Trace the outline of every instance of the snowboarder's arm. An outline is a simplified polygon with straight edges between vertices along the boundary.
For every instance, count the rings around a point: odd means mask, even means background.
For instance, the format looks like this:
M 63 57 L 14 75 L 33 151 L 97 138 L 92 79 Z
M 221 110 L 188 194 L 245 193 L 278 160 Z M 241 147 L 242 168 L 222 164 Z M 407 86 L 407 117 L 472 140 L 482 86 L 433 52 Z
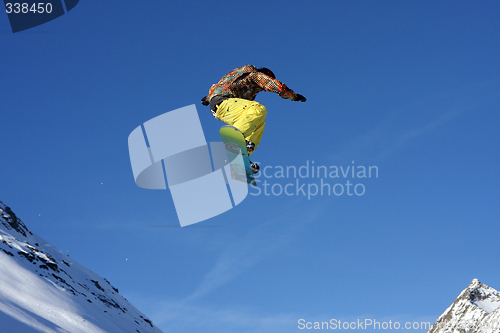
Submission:
M 285 99 L 289 99 L 294 101 L 298 101 L 298 96 L 292 89 L 288 88 L 285 84 L 262 73 L 258 72 L 254 72 L 249 75 L 254 82 L 262 88 L 267 91 L 271 92 L 276 93 L 281 97 Z

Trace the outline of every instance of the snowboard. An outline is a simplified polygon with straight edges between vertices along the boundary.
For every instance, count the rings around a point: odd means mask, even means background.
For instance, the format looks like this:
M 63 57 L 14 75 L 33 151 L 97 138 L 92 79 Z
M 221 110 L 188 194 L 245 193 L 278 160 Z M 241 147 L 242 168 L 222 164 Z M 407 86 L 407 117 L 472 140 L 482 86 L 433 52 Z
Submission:
M 251 166 L 246 147 L 246 142 L 242 133 L 236 128 L 229 125 L 224 125 L 219 131 L 220 136 L 224 144 L 230 164 L 231 174 L 232 179 L 250 184 L 250 185 L 257 186 Z

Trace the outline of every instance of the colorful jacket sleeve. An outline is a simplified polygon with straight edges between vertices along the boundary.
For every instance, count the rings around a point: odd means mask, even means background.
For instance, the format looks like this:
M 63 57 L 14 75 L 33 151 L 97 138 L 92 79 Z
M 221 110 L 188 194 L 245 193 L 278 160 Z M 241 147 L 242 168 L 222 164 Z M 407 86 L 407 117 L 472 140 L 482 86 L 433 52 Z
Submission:
M 285 99 L 296 100 L 297 96 L 293 90 L 289 88 L 285 84 L 262 73 L 258 72 L 254 72 L 249 74 L 249 78 L 263 89 L 269 92 L 277 93 L 281 97 Z

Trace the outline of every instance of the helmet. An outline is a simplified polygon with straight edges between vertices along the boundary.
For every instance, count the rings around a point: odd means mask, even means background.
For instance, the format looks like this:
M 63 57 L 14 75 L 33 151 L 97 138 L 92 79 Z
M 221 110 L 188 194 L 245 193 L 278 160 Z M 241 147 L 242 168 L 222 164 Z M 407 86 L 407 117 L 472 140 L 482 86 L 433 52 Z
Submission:
M 275 75 L 270 69 L 263 67 L 259 68 L 258 67 L 257 71 L 262 73 L 273 78 L 274 79 L 275 79 Z

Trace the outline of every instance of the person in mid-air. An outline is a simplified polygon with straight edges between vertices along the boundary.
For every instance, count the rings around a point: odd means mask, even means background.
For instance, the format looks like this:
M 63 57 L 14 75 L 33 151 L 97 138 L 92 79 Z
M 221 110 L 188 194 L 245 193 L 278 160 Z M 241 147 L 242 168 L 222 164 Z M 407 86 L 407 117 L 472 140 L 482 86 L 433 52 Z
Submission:
M 290 89 L 283 83 L 277 80 L 273 72 L 265 67 L 257 68 L 252 65 L 246 65 L 235 69 L 227 74 L 216 84 L 212 85 L 207 96 L 202 98 L 202 104 L 206 106 L 209 105 L 212 113 L 215 118 L 239 129 L 244 135 L 247 145 L 248 154 L 250 155 L 257 149 L 263 134 L 265 126 L 265 119 L 267 112 L 266 107 L 259 103 L 254 101 L 257 94 L 263 90 L 276 93 L 283 98 L 298 101 L 305 102 L 306 98 Z M 255 163 L 250 162 L 254 173 L 259 172 L 259 166 Z

